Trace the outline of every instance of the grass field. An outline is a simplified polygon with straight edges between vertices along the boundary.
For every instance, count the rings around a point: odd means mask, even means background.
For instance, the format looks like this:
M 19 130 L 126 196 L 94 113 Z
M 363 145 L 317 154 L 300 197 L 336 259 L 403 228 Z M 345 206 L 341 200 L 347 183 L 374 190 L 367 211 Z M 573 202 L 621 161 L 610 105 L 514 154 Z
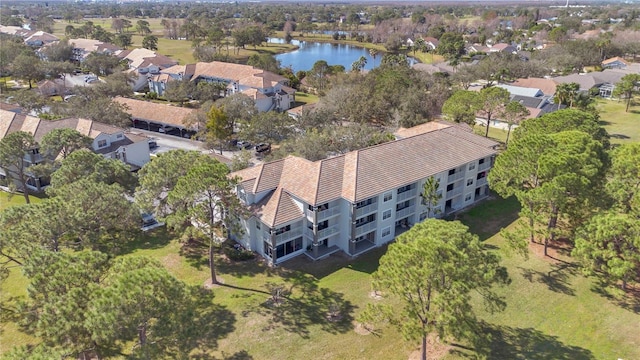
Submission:
M 254 359 L 407 359 L 419 344 L 405 342 L 393 328 L 381 327 L 379 335 L 359 335 L 354 329 L 354 320 L 370 298 L 370 275 L 377 267 L 379 257 L 384 253 L 384 247 L 354 259 L 336 255 L 315 264 L 302 255 L 274 269 L 258 261 L 236 263 L 218 258 L 218 272 L 225 285 L 214 288 L 214 304 L 221 309 L 228 327 L 219 333 L 216 347 L 211 348 L 208 355 L 222 357 L 232 354 L 248 354 Z M 482 345 L 483 355 L 495 359 L 640 359 L 640 339 L 637 335 L 637 325 L 640 321 L 640 315 L 592 291 L 593 281 L 583 277 L 573 264 L 561 254 L 557 257 L 569 262 L 552 262 L 532 253 L 528 260 L 513 255 L 505 256 L 504 242 L 497 233 L 501 227 L 511 226 L 518 212 L 518 203 L 512 200 L 492 199 L 458 217 L 491 248 L 503 254 L 503 263 L 508 269 L 512 281 L 510 285 L 498 290 L 506 299 L 508 305 L 504 313 L 490 315 L 477 306 L 481 319 L 485 320 L 484 332 L 492 335 L 491 340 Z M 205 258 L 185 251 L 173 237 L 162 230 L 133 244 L 128 255 L 146 255 L 158 259 L 177 277 L 190 284 L 202 286 L 208 279 L 208 271 Z M 279 307 L 268 306 L 267 283 L 281 283 L 291 290 L 291 298 Z M 19 331 L 14 323 L 3 324 L 0 343 L 23 344 L 36 342 L 34 338 Z M 3 297 L 24 295 L 24 279 L 15 269 L 3 287 Z M 473 348 L 465 346 L 451 346 L 447 359 L 474 358 Z M 330 322 L 325 316 L 331 303 L 338 304 L 342 310 L 342 321 Z
M 600 99 L 597 102 L 597 107 L 604 127 L 610 135 L 612 144 L 619 144 L 635 142 L 640 142 L 640 97 L 636 97 L 629 110 L 629 112 L 625 112 L 626 103 L 623 101 Z

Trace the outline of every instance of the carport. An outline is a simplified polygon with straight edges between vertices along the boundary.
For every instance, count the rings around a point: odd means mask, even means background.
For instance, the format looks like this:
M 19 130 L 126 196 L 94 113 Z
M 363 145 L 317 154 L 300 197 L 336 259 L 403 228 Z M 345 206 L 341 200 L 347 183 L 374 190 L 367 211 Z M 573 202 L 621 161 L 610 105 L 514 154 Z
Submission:
M 113 100 L 124 105 L 128 108 L 127 112 L 131 115 L 132 127 L 182 137 L 190 137 L 194 135 L 198 129 L 186 124 L 189 117 L 193 114 L 194 110 L 189 108 L 185 108 L 168 104 L 158 103 L 147 101 L 118 97 Z

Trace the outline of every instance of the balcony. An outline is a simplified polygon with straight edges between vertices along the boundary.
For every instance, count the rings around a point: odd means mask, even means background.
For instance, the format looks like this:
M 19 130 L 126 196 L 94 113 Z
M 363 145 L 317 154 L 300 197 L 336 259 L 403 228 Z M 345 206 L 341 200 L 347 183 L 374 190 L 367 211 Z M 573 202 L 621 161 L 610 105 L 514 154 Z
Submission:
M 452 182 L 457 181 L 464 178 L 465 174 L 464 170 L 460 170 L 453 174 L 448 176 L 447 184 Z
M 365 215 L 376 212 L 378 207 L 377 201 L 373 203 L 360 208 L 355 209 L 355 218 L 359 218 Z
M 372 242 L 367 240 L 363 240 L 358 242 L 355 244 L 355 250 L 353 254 L 352 253 L 353 256 L 362 254 L 363 253 L 371 249 L 376 247 L 375 243 Z
M 371 221 L 371 222 L 364 224 L 360 226 L 356 227 L 356 230 L 355 237 L 357 237 L 370 232 L 376 229 L 377 225 L 376 221 Z
M 486 176 L 480 179 L 476 180 L 476 187 L 482 186 L 487 184 L 487 178 Z
M 410 206 L 404 208 L 400 210 L 396 211 L 396 219 L 401 219 L 406 217 L 415 213 L 415 207 L 414 205 L 410 205 Z
M 329 218 L 340 214 L 340 207 L 336 205 L 336 206 L 330 208 L 325 210 L 321 211 L 318 212 L 317 217 L 318 221 L 323 221 Z
M 416 188 L 397 194 L 396 201 L 396 203 L 399 203 L 415 197 L 416 195 Z
M 302 236 L 303 232 L 302 228 L 297 228 L 285 232 L 281 234 L 276 235 L 276 244 L 280 244 L 296 238 Z
M 450 199 L 462 194 L 464 189 L 464 187 L 463 186 L 459 186 L 450 191 L 449 190 L 446 194 L 446 199 Z
M 318 231 L 318 240 L 321 240 L 339 232 L 339 224 L 335 224 L 324 229 Z
M 485 161 L 484 163 L 479 165 L 478 168 L 478 172 L 481 172 L 486 170 L 490 168 L 491 166 L 491 162 L 486 160 Z

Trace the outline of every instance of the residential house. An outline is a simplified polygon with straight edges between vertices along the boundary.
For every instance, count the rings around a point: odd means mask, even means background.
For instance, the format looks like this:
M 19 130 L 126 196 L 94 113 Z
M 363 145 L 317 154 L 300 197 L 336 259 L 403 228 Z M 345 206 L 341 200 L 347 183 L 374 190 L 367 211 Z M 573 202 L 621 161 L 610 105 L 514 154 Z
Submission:
M 554 77 L 553 79 L 557 84 L 568 83 L 578 83 L 580 92 L 588 92 L 595 88 L 601 97 L 608 98 L 612 96 L 615 86 L 625 75 L 633 73 L 640 73 L 638 69 L 640 66 L 636 64 L 629 64 L 626 68 L 606 69 L 601 72 L 593 72 L 581 74 L 573 74 L 565 76 Z
M 535 88 L 541 90 L 545 96 L 554 96 L 555 94 L 557 85 L 556 82 L 551 79 L 541 78 L 521 78 L 515 80 L 511 85 L 520 87 L 529 88 Z
M 475 43 L 468 46 L 465 49 L 467 53 L 467 54 L 476 53 L 489 53 L 490 48 L 486 46 L 479 44 Z
M 125 50 L 118 53 L 119 58 L 127 61 L 129 68 L 127 72 L 134 74 L 137 78 L 132 87 L 134 91 L 139 91 L 148 86 L 148 81 L 149 77 L 159 74 L 161 70 L 177 65 L 178 62 L 166 56 L 159 54 L 154 51 L 142 48 L 137 48 L 130 50 Z
M 317 260 L 339 251 L 354 256 L 387 243 L 416 223 L 430 217 L 446 215 L 476 203 L 488 195 L 487 175 L 494 162 L 498 143 L 472 133 L 470 129 L 450 124 L 436 123 L 414 130 L 404 130 L 397 140 L 314 162 L 292 156 L 231 173 L 230 176 L 238 177 L 237 196 L 250 209 L 251 215 L 240 219 L 243 233 L 234 235 L 235 240 L 246 248 L 257 252 L 274 265 L 303 254 Z M 425 181 L 433 176 L 439 183 L 442 198 L 429 212 L 420 195 Z
M 70 92 L 65 86 L 63 79 L 54 79 L 52 80 L 43 80 L 37 83 L 37 90 L 41 95 L 46 96 L 65 95 Z
M 423 39 L 426 45 L 430 51 L 436 50 L 439 44 L 439 40 L 433 37 L 423 37 Z
M 512 54 L 516 54 L 518 49 L 514 46 L 509 44 L 503 43 L 498 43 L 489 47 L 489 53 L 494 53 L 498 52 Z
M 547 113 L 552 112 L 565 107 L 554 104 L 552 95 L 545 95 L 541 89 L 528 87 L 524 87 L 502 84 L 495 85 L 510 92 L 510 101 L 516 101 L 525 106 L 530 113 L 523 120 L 539 117 Z M 495 128 L 506 129 L 510 126 L 517 127 L 517 125 L 511 125 L 506 121 L 497 113 L 492 116 L 490 126 Z M 476 124 L 486 126 L 488 120 L 481 111 L 476 116 Z M 479 86 L 472 90 L 480 91 Z
M 103 42 L 98 40 L 90 39 L 84 39 L 81 38 L 77 39 L 69 39 L 68 42 L 74 46 L 71 60 L 79 62 L 83 62 L 90 53 L 94 52 L 112 55 L 116 55 L 120 53 L 122 49 L 112 44 Z
M 253 99 L 259 112 L 272 110 L 285 111 L 291 108 L 295 102 L 295 90 L 289 87 L 287 78 L 252 66 L 215 61 L 210 63 L 200 62 L 195 64 L 177 65 L 160 71 L 161 74 L 149 78 L 149 90 L 161 95 L 165 92 L 167 82 L 186 79 L 197 82 L 202 81 L 225 84 L 227 94 L 242 93 Z
M 33 47 L 40 47 L 47 44 L 59 41 L 59 38 L 49 33 L 43 31 L 39 31 L 31 30 L 25 28 L 13 26 L 6 26 L 0 25 L 0 33 L 4 33 L 9 35 L 18 36 L 22 37 L 26 45 Z
M 106 157 L 118 159 L 129 165 L 132 171 L 137 171 L 145 164 L 150 161 L 149 147 L 147 137 L 128 132 L 120 128 L 86 119 L 76 118 L 67 118 L 54 121 L 50 121 L 6 110 L 0 108 L 0 139 L 16 131 L 30 132 L 38 142 L 49 132 L 58 128 L 65 128 L 74 129 L 93 139 L 92 147 L 93 151 Z M 28 185 L 31 191 L 42 191 L 48 184 L 48 179 L 33 175 L 28 181 Z M 44 160 L 37 147 L 25 155 L 27 167 L 41 163 Z M 4 169 L 0 169 L 0 179 L 6 179 L 8 172 Z
M 131 115 L 132 125 L 134 127 L 152 131 L 156 131 L 182 137 L 192 137 L 199 129 L 194 125 L 189 125 L 187 121 L 195 111 L 194 109 L 186 108 L 165 104 L 161 104 L 148 101 L 139 100 L 121 97 L 117 97 L 112 100 L 123 105 L 128 108 L 127 112 Z
M 625 61 L 623 58 L 619 57 L 614 57 L 602 61 L 601 66 L 602 64 L 602 68 L 607 69 L 622 69 L 626 68 L 629 64 L 629 62 Z

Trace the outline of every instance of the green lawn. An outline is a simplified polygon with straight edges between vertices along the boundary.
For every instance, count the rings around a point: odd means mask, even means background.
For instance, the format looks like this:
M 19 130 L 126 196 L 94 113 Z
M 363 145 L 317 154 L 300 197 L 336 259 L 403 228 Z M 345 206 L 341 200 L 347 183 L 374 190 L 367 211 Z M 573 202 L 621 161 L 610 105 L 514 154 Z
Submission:
M 317 103 L 319 100 L 318 96 L 314 94 L 306 93 L 297 91 L 295 95 L 296 99 L 296 106 L 304 105 L 308 104 Z
M 10 194 L 4 191 L 0 191 L 0 212 L 6 208 L 14 205 L 25 204 L 26 202 L 24 197 L 22 193 L 18 193 Z M 30 195 L 30 201 L 35 202 L 40 201 L 40 198 Z
M 405 359 L 418 348 L 418 344 L 405 342 L 393 328 L 383 327 L 379 335 L 360 335 L 354 331 L 353 321 L 370 298 L 370 274 L 376 269 L 379 257 L 385 252 L 382 248 L 355 259 L 337 256 L 315 263 L 302 256 L 273 269 L 258 260 L 237 263 L 218 258 L 218 272 L 225 285 L 214 288 L 214 304 L 220 308 L 228 326 L 217 339 L 217 347 L 211 347 L 208 355 L 220 357 L 247 353 L 255 359 Z M 486 321 L 483 332 L 491 334 L 492 338 L 483 348 L 489 358 L 504 359 L 640 359 L 640 339 L 637 334 L 640 315 L 617 304 L 592 290 L 593 281 L 583 277 L 571 262 L 553 263 L 532 253 L 528 260 L 503 254 L 503 263 L 508 269 L 512 282 L 509 286 L 498 290 L 505 298 L 508 305 L 505 312 L 491 315 L 478 308 L 480 317 Z M 162 230 L 132 243 L 127 255 L 146 255 L 159 259 L 174 275 L 190 284 L 202 286 L 209 277 L 206 261 L 199 252 L 187 251 L 169 234 Z M 458 216 L 495 251 L 504 253 L 504 242 L 497 234 L 500 228 L 512 225 L 519 206 L 514 200 L 494 199 Z M 293 292 L 290 299 L 278 308 L 268 305 L 267 283 L 282 283 Z M 3 324 L 0 342 L 14 344 L 33 343 L 35 339 L 18 331 L 14 323 Z M 24 296 L 24 280 L 15 268 L 4 286 L 3 296 Z M 454 359 L 473 357 L 471 347 L 453 346 L 446 358 Z M 334 302 L 343 310 L 341 321 L 331 322 L 326 319 L 327 309 Z
M 622 101 L 602 99 L 598 99 L 597 106 L 603 125 L 607 131 L 611 136 L 611 142 L 614 144 L 619 144 L 635 142 L 640 142 L 640 97 L 636 97 L 629 110 L 629 112 L 625 112 L 626 103 Z

